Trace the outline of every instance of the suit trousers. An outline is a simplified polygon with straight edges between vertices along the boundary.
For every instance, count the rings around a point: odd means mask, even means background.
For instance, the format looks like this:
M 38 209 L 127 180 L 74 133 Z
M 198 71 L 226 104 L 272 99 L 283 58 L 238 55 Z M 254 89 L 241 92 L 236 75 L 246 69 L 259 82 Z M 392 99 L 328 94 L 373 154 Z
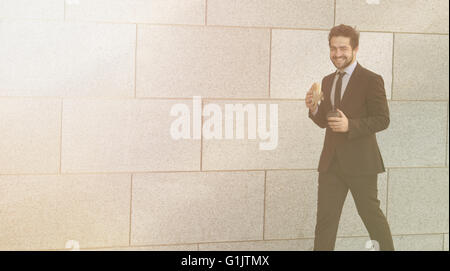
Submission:
M 377 197 L 377 174 L 357 176 L 351 176 L 343 174 L 339 168 L 338 161 L 334 158 L 328 171 L 319 173 L 318 197 L 317 210 L 317 218 L 315 230 L 314 250 L 334 250 L 340 217 L 345 200 L 349 190 L 351 191 L 358 213 L 362 220 L 370 236 L 371 240 L 377 241 L 380 250 L 394 250 L 394 247 L 391 232 L 387 220 L 380 207 L 380 202 Z M 361 248 L 365 249 L 365 244 L 361 244 Z

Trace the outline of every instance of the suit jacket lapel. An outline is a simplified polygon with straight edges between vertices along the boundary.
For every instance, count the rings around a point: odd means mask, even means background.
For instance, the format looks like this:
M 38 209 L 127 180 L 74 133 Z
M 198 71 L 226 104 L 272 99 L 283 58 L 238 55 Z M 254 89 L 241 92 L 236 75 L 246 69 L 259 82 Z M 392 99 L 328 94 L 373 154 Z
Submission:
M 341 101 L 341 108 L 343 108 L 345 107 L 347 102 L 351 99 L 352 93 L 353 92 L 356 90 L 357 83 L 359 78 L 359 73 L 361 69 L 361 67 L 359 63 L 358 62 L 352 74 L 348 83 Z
M 334 74 L 331 74 L 328 79 L 323 82 L 327 85 L 324 86 L 324 95 L 328 95 L 327 96 L 325 99 L 326 102 L 327 100 L 327 111 L 329 111 L 332 109 L 332 105 L 331 100 L 332 99 L 331 94 L 334 77 Z

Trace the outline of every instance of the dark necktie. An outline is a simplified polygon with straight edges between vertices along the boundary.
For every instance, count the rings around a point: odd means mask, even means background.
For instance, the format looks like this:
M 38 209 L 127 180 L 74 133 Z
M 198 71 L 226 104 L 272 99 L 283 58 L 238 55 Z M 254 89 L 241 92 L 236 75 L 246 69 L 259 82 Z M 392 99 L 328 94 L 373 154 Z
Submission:
M 341 95 L 342 82 L 342 78 L 345 74 L 345 72 L 338 72 L 339 77 L 336 84 L 335 88 L 334 105 L 334 109 L 340 109 Z

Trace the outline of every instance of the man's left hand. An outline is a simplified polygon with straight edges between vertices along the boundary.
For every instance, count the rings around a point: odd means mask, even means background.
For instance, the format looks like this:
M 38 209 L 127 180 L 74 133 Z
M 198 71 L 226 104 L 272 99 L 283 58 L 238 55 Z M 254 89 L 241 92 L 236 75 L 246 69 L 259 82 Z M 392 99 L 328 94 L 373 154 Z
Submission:
M 340 110 L 338 109 L 336 110 L 340 113 L 340 117 L 332 117 L 328 118 L 328 124 L 330 128 L 331 128 L 333 132 L 341 132 L 343 133 L 348 132 L 348 120 L 344 113 Z

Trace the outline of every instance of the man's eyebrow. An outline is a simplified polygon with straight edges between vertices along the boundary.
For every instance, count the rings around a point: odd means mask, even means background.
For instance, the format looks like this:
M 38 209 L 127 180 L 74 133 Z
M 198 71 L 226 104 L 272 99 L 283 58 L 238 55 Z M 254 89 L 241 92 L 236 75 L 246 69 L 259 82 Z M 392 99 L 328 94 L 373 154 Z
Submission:
M 347 46 L 337 46 L 339 47 L 333 46 L 329 46 L 332 48 L 342 48 L 340 49 L 344 48 L 344 49 L 349 47 Z

